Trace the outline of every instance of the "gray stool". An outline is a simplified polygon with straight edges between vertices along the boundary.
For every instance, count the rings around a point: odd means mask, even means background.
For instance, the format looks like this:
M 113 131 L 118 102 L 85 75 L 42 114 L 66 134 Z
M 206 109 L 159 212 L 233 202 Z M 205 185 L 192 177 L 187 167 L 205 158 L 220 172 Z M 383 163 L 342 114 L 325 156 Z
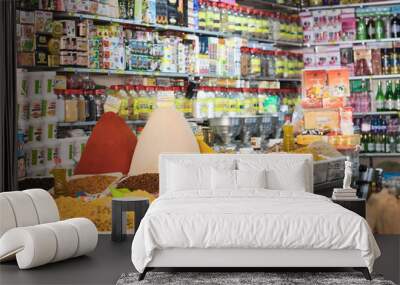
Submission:
M 127 226 L 126 217 L 126 211 L 135 211 L 135 221 L 134 226 L 136 231 L 149 206 L 149 201 L 147 198 L 133 197 L 128 197 L 124 198 L 112 198 L 112 241 L 123 241 L 126 237 L 126 224 Z

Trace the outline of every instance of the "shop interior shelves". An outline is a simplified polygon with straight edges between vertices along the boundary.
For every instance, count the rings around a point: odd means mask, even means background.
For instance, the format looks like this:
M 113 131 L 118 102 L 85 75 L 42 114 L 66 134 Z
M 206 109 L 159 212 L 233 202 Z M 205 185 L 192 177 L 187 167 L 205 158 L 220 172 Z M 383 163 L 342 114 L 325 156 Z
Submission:
M 95 124 L 99 121 L 81 121 L 79 122 L 58 122 L 58 126 L 61 127 L 79 127 L 90 126 L 97 125 Z M 143 125 L 147 122 L 143 120 L 128 120 L 125 122 L 129 125 Z
M 341 45 L 360 44 L 365 44 L 374 43 L 393 42 L 400 42 L 400 38 L 386 38 L 384 39 L 371 39 L 363 40 L 343 41 L 339 41 L 325 42 L 309 43 L 305 43 L 304 46 L 311 47 L 326 46 L 337 45 Z
M 400 4 L 400 0 L 393 0 L 389 1 L 377 1 L 373 2 L 359 3 L 346 4 L 336 5 L 322 6 L 306 7 L 302 8 L 302 11 L 310 11 L 319 10 L 317 11 L 324 10 L 338 9 L 351 8 L 361 8 L 375 6 L 382 6 L 395 5 Z
M 281 10 L 292 11 L 296 12 L 300 11 L 300 7 L 294 6 L 296 5 L 291 5 L 279 4 L 277 3 L 273 0 L 237 0 L 237 3 L 240 4 L 250 6 L 254 6 L 261 5 L 265 7 L 265 6 L 269 6 L 272 8 L 278 9 Z
M 400 74 L 390 74 L 386 75 L 370 75 L 356 76 L 352 76 L 348 79 L 353 80 L 377 80 L 394 79 L 400 79 Z
M 355 112 L 354 111 L 353 116 L 359 117 L 368 116 L 383 115 L 381 116 L 388 115 L 399 115 L 400 113 L 400 112 L 394 111 L 385 111 L 383 112 Z
M 359 156 L 362 157 L 400 157 L 400 153 L 360 153 Z
M 117 23 L 125 25 L 131 25 L 159 30 L 182 32 L 186 33 L 204 35 L 219 37 L 224 37 L 226 38 L 236 36 L 248 39 L 248 40 L 273 44 L 277 46 L 298 47 L 302 47 L 304 46 L 302 42 L 296 42 L 266 39 L 257 38 L 249 37 L 221 32 L 208 31 L 191 29 L 187 27 L 168 25 L 150 24 L 140 23 L 136 21 L 128 19 L 122 19 L 103 16 L 88 14 L 72 12 L 54 12 L 54 18 L 61 19 L 88 19 L 101 22 Z
M 221 76 L 206 74 L 203 75 L 199 74 L 175 73 L 170 72 L 148 71 L 119 70 L 107 69 L 94 69 L 90 68 L 70 67 L 42 67 L 38 66 L 32 67 L 27 67 L 21 66 L 18 68 L 26 69 L 29 71 L 51 71 L 71 73 L 85 73 L 96 74 L 119 75 L 128 75 L 147 76 L 158 77 L 181 78 L 193 78 L 197 77 L 202 78 L 241 79 L 245 80 L 268 81 L 295 82 L 301 82 L 301 78 L 278 78 L 264 77 L 252 78 L 237 76 Z

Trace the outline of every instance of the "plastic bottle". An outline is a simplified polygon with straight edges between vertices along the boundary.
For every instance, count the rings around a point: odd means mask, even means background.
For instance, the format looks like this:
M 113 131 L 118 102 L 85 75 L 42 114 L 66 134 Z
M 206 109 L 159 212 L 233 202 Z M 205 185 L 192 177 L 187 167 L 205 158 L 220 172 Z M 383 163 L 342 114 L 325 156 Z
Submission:
M 292 124 L 288 121 L 286 121 L 282 128 L 283 130 L 283 149 L 285 152 L 289 152 L 294 150 L 294 145 L 295 147 L 294 140 L 294 129 Z

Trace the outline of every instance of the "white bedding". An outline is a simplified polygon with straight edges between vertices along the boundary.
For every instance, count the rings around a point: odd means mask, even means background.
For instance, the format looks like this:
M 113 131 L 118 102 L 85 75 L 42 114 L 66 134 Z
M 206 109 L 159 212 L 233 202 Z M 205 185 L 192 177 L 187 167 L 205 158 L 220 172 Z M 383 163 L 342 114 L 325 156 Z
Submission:
M 332 202 L 328 198 L 310 193 L 294 191 L 288 191 L 247 189 L 238 191 L 222 191 L 208 194 L 204 192 L 190 191 L 166 193 L 153 202 L 141 223 L 134 238 L 132 246 L 132 260 L 136 269 L 141 273 L 152 258 L 155 249 L 175 248 L 267 248 L 280 249 L 284 248 L 293 249 L 356 249 L 360 251 L 367 267 L 372 271 L 374 261 L 381 253 L 366 221 L 358 215 Z

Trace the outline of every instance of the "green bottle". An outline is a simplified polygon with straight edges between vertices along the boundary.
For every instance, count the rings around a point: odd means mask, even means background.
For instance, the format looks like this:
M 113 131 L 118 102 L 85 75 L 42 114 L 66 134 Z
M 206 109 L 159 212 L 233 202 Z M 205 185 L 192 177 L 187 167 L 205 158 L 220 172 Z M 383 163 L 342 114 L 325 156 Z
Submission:
M 385 38 L 384 23 L 384 22 L 381 17 L 382 16 L 378 16 L 376 20 L 375 21 L 375 39 L 379 40 Z
M 393 111 L 394 109 L 394 102 L 396 101 L 393 101 L 394 97 L 394 93 L 392 89 L 392 83 L 391 81 L 387 81 L 386 91 L 385 98 L 385 102 L 384 107 L 385 105 L 385 110 L 389 111 Z
M 378 88 L 375 100 L 376 100 L 376 108 L 378 112 L 384 111 L 385 109 L 385 96 L 382 89 L 382 85 L 380 81 L 379 80 L 378 87 Z
M 357 30 L 356 34 L 357 40 L 366 40 L 367 38 L 367 32 L 366 25 L 365 21 L 363 17 L 359 17 L 361 18 L 357 18 Z
M 394 100 L 393 98 L 394 102 L 394 109 L 392 110 L 400 112 L 400 81 L 398 81 L 395 83 Z
M 372 134 L 371 132 L 370 132 L 367 139 L 367 151 L 368 153 L 372 153 L 375 152 L 375 138 Z

